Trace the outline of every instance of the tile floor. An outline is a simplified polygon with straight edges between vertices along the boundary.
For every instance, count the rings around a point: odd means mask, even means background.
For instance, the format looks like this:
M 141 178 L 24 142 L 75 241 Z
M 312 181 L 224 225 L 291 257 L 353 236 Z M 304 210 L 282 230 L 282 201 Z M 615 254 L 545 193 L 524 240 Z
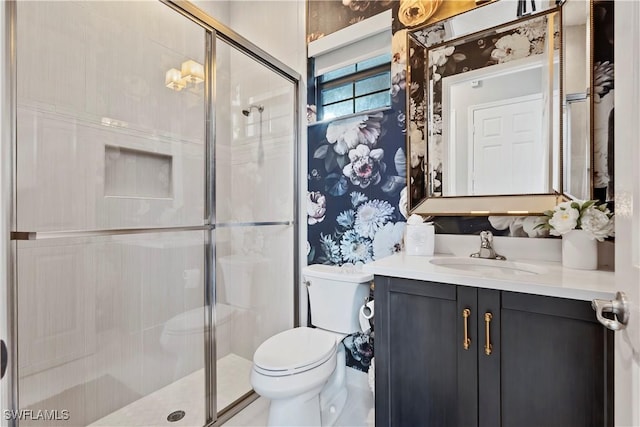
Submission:
M 94 422 L 89 427 L 158 427 L 162 426 L 181 427 L 202 427 L 204 418 L 204 398 L 202 394 L 204 387 L 204 370 L 199 370 Z M 348 399 L 342 413 L 335 424 L 336 427 L 374 427 L 373 412 L 374 399 L 368 384 L 367 374 L 348 368 L 347 375 Z M 229 354 L 218 361 L 218 376 L 219 386 L 218 407 L 223 408 L 250 390 L 249 375 L 252 362 L 234 354 Z M 261 397 L 223 425 L 226 427 L 266 427 L 270 400 Z M 177 422 L 168 422 L 166 418 L 169 413 L 178 409 L 186 412 L 185 418 Z M 167 408 L 159 413 L 158 408 Z

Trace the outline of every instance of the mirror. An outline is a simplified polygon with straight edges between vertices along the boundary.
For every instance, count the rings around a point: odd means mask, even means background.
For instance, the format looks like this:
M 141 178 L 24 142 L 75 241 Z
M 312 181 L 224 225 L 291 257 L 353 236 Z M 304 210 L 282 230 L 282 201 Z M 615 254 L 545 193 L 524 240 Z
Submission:
M 591 60 L 591 22 L 590 13 L 592 5 L 590 1 L 578 0 L 568 0 L 563 6 L 562 15 L 563 41 L 563 51 L 565 70 L 563 113 L 564 125 L 563 143 L 564 142 L 563 188 L 566 198 L 587 200 L 593 198 L 592 138 L 591 127 L 591 105 L 589 92 L 592 71 Z
M 407 143 L 411 167 L 408 172 L 410 185 L 409 208 L 414 213 L 442 215 L 520 215 L 540 213 L 555 206 L 562 194 L 562 116 L 562 35 L 559 8 L 546 9 L 517 19 L 515 2 L 496 1 L 408 33 L 408 118 Z

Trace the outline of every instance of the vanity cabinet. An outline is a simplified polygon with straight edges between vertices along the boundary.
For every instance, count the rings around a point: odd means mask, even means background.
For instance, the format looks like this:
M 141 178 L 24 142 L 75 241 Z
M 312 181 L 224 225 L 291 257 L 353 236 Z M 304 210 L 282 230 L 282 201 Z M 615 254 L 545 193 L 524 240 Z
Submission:
M 613 334 L 597 322 L 589 302 L 528 294 L 380 276 L 375 277 L 376 321 L 375 359 L 376 363 L 376 426 L 540 427 L 613 426 Z

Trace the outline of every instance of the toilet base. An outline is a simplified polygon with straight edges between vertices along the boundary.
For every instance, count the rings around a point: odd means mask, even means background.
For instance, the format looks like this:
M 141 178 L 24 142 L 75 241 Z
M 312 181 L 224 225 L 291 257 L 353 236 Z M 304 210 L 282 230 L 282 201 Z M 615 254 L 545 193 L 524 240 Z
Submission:
M 322 426 L 333 426 L 342 412 L 347 400 L 348 394 L 346 383 L 346 351 L 343 344 L 339 342 L 336 357 L 337 361 L 336 368 L 320 393 L 320 405 Z
M 346 356 L 344 346 L 339 343 L 336 355 L 336 367 L 326 383 L 320 385 L 293 398 L 271 400 L 267 426 L 303 426 L 326 427 L 333 426 L 342 412 L 348 396 L 346 384 Z
M 321 417 L 319 392 L 321 387 L 317 387 L 295 398 L 287 399 L 280 399 L 272 400 L 270 404 L 268 420 L 267 426 L 271 427 L 282 426 L 308 426 L 321 427 Z

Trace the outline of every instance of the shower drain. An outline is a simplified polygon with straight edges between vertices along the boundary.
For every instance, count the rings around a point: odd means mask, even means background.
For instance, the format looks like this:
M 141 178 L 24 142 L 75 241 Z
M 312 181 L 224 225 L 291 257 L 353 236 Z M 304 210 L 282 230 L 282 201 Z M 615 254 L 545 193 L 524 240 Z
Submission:
M 178 410 L 171 413 L 167 416 L 167 420 L 170 422 L 176 422 L 181 420 L 185 415 L 186 414 L 185 411 L 181 410 Z

